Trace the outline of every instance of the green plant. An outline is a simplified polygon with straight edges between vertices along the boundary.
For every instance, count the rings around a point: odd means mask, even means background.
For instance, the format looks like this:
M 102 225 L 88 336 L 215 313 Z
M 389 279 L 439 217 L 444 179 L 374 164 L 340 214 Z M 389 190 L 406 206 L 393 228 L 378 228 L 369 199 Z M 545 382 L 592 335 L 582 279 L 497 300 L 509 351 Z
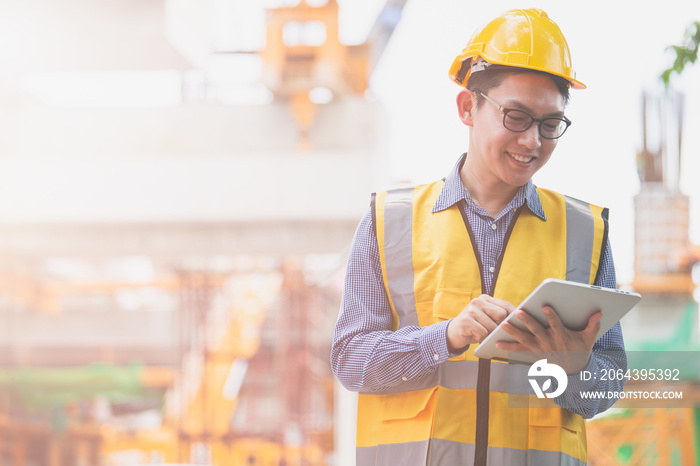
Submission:
M 695 21 L 686 28 L 684 40 L 683 44 L 669 46 L 666 50 L 673 50 L 675 54 L 675 59 L 673 65 L 661 73 L 660 78 L 667 88 L 669 84 L 672 73 L 680 75 L 688 64 L 694 64 L 698 56 L 698 50 L 700 43 L 700 21 Z

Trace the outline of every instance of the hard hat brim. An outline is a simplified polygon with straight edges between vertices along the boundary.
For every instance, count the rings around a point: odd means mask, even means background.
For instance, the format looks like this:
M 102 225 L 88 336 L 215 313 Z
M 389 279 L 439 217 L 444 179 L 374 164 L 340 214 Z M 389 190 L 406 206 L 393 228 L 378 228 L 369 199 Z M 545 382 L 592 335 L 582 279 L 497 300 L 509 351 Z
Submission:
M 555 72 L 551 70 L 529 65 L 522 65 L 505 62 L 486 57 L 480 53 L 462 53 L 454 61 L 450 69 L 449 74 L 451 80 L 462 87 L 466 87 L 470 74 L 470 63 L 475 57 L 480 57 L 489 63 L 495 65 L 499 65 L 537 71 L 560 77 L 568 81 L 573 89 L 582 90 L 588 88 L 585 84 L 575 78 L 575 73 L 571 70 L 573 76 L 562 73 Z

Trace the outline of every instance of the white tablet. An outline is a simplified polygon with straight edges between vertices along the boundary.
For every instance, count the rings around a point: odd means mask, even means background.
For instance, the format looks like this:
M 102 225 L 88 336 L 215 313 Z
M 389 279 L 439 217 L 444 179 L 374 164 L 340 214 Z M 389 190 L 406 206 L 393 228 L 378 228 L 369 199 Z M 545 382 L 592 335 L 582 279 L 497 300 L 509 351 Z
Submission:
M 638 303 L 642 296 L 637 293 L 556 279 L 545 279 L 517 308 L 525 311 L 545 327 L 550 327 L 542 311 L 542 306 L 549 305 L 554 309 L 564 325 L 571 330 L 584 330 L 590 317 L 599 310 L 603 313 L 596 339 L 600 338 L 607 331 Z M 515 340 L 499 326 L 479 344 L 474 353 L 478 358 L 508 360 L 526 362 L 535 362 L 536 358 L 528 353 L 507 351 L 495 347 L 497 341 L 515 342 Z M 523 323 L 512 313 L 504 320 L 521 329 L 528 331 Z

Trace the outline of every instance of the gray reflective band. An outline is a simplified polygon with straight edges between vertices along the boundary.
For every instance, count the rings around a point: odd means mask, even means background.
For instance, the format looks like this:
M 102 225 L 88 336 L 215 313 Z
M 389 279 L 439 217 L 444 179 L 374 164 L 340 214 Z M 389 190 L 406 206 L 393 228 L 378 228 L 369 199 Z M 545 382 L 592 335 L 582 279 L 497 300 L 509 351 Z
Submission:
M 371 447 L 356 447 L 356 466 L 373 465 L 377 464 L 376 462 L 378 446 L 373 446 Z
M 474 445 L 439 439 L 431 439 L 428 450 L 428 441 L 381 445 L 377 447 L 357 447 L 356 466 L 367 466 L 371 465 L 382 466 L 422 466 L 467 465 L 473 463 L 474 455 Z M 488 447 L 488 465 L 506 465 L 527 464 L 541 466 L 585 466 L 585 462 L 561 452 L 534 450 L 522 450 L 507 448 Z
M 566 203 L 567 246 L 567 261 L 566 280 L 571 281 L 588 284 L 590 282 L 591 262 L 593 255 L 594 229 L 595 228 L 593 215 L 589 204 L 576 199 L 564 196 Z
M 528 380 L 528 371 L 531 365 L 496 363 L 492 363 L 491 366 L 489 386 L 490 391 L 495 391 L 516 394 L 520 394 L 535 395 L 534 391 Z
M 478 374 L 478 361 L 462 360 L 460 361 L 446 361 L 439 366 L 437 370 L 419 379 L 405 382 L 386 390 L 366 393 L 368 394 L 381 395 L 414 391 L 430 388 L 438 385 L 451 389 L 476 389 Z M 490 390 L 507 393 L 520 394 L 534 394 L 532 387 L 529 383 L 527 373 L 530 365 L 498 363 L 492 363 L 491 367 Z
M 396 466 L 401 465 L 420 464 L 425 465 L 429 454 L 430 440 L 424 440 L 426 441 L 410 442 L 399 444 L 385 444 L 378 447 L 376 459 L 376 465 Z
M 414 287 L 414 277 L 412 251 L 412 232 L 413 200 L 414 192 L 413 188 L 406 188 L 386 192 L 384 215 L 384 243 L 386 271 L 389 293 L 395 309 L 399 317 L 399 327 L 412 326 L 418 326 L 418 320 L 415 302 Z
M 545 466 L 553 465 L 560 466 L 586 466 L 587 463 L 562 452 L 555 452 L 539 450 L 529 450 L 529 458 L 530 462 L 527 464 L 535 464 Z M 500 464 L 506 464 L 505 462 Z
M 411 442 L 396 444 L 384 444 L 377 446 L 356 448 L 356 466 L 383 465 L 381 466 L 414 465 L 426 466 L 429 454 L 430 440 Z

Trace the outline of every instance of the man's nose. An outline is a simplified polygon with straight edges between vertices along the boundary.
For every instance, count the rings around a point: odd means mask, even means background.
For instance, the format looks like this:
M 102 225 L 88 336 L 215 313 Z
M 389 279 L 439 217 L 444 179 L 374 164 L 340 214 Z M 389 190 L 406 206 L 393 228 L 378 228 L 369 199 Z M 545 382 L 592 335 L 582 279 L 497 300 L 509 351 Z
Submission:
M 526 131 L 519 133 L 519 143 L 525 147 L 529 149 L 535 149 L 541 146 L 541 137 L 538 122 L 534 122 Z

